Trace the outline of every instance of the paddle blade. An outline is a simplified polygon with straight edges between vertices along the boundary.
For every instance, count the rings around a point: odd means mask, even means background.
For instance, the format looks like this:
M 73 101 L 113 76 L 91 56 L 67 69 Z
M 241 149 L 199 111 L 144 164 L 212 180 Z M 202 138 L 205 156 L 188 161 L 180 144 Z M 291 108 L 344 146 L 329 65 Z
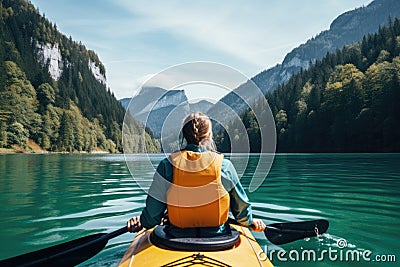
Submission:
M 274 244 L 279 245 L 288 243 L 309 237 L 313 237 L 322 234 L 326 232 L 329 226 L 329 221 L 320 219 L 322 220 L 317 220 L 300 222 L 278 223 L 272 224 L 267 226 L 264 232 L 268 240 Z
M 64 243 L 50 247 L 25 254 L 4 260 L 0 261 L 0 266 L 22 266 L 26 267 L 41 266 L 61 266 L 65 267 L 70 266 L 74 266 L 90 258 L 99 252 L 106 246 L 108 239 L 103 239 L 104 233 L 100 233 L 80 238 Z

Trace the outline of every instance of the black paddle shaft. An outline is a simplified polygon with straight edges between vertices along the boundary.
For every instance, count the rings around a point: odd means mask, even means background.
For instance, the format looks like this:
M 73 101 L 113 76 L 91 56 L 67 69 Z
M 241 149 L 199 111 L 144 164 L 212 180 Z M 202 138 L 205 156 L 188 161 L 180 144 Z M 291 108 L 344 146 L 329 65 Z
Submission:
M 279 245 L 288 243 L 309 237 L 317 236 L 326 232 L 329 226 L 329 221 L 320 219 L 322 220 L 305 221 L 301 222 L 278 223 L 272 224 L 267 226 L 264 232 L 268 240 L 274 244 Z
M 106 245 L 109 240 L 127 232 L 127 227 L 124 227 L 110 233 L 100 233 L 94 234 L 80 238 L 57 245 L 25 254 L 4 260 L 0 261 L 0 266 L 18 266 L 25 267 L 48 266 L 60 266 L 65 267 L 74 266 L 85 261 L 100 252 Z

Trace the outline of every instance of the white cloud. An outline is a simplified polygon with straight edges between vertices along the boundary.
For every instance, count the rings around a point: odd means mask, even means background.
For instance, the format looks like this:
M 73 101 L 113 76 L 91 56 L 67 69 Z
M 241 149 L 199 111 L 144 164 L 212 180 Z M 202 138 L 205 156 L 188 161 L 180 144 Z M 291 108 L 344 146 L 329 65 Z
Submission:
M 339 13 L 333 13 L 332 9 L 344 9 L 335 1 L 281 1 L 255 1 L 251 2 L 239 1 L 232 2 L 220 1 L 204 1 L 200 2 L 186 1 L 142 1 L 115 0 L 113 1 L 140 18 L 134 21 L 140 26 L 132 28 L 135 32 L 139 27 L 141 31 L 163 30 L 173 35 L 183 36 L 191 41 L 195 41 L 210 48 L 223 52 L 247 62 L 261 67 L 274 65 L 282 60 L 284 55 L 302 42 L 328 28 L 329 24 Z M 347 5 L 354 6 L 355 2 Z M 330 18 L 326 19 L 329 13 Z M 358 2 L 367 2 L 359 0 Z
M 153 2 L 141 3 L 124 0 L 115 1 L 120 4 L 125 8 L 131 10 L 133 14 L 140 14 L 140 18 L 134 21 L 135 25 L 133 32 L 137 33 L 149 31 L 161 30 L 167 32 L 172 35 L 182 36 L 192 41 L 196 41 L 202 45 L 227 53 L 249 62 L 259 64 L 259 59 L 255 55 L 264 45 L 259 42 L 258 37 L 263 34 L 260 28 L 254 27 L 251 22 L 246 22 L 239 18 L 238 8 L 232 4 L 222 5 L 214 9 L 206 4 L 200 5 L 193 5 L 193 3 L 171 2 Z

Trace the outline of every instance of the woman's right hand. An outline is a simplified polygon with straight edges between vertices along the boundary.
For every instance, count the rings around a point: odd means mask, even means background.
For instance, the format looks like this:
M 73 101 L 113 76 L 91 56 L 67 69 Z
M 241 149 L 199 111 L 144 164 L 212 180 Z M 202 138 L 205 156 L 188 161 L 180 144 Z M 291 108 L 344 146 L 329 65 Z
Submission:
M 260 219 L 253 219 L 253 221 L 251 227 L 255 232 L 261 232 L 265 230 L 266 226 L 264 222 Z
M 142 229 L 142 226 L 140 222 L 140 217 L 138 216 L 136 217 L 134 217 L 127 221 L 127 227 L 128 231 L 132 233 L 133 232 L 137 232 Z

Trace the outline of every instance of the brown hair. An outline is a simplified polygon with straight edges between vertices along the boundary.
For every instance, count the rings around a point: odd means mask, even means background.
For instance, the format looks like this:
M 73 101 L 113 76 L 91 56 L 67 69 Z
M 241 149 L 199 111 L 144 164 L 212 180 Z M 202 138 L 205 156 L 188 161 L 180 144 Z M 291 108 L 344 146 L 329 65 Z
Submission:
M 215 150 L 215 145 L 213 140 L 212 131 L 212 126 L 211 121 L 208 116 L 200 112 L 193 112 L 187 116 L 184 120 L 182 130 L 183 139 L 184 138 L 188 144 L 194 144 L 201 147 L 201 148 L 205 148 L 211 150 Z

